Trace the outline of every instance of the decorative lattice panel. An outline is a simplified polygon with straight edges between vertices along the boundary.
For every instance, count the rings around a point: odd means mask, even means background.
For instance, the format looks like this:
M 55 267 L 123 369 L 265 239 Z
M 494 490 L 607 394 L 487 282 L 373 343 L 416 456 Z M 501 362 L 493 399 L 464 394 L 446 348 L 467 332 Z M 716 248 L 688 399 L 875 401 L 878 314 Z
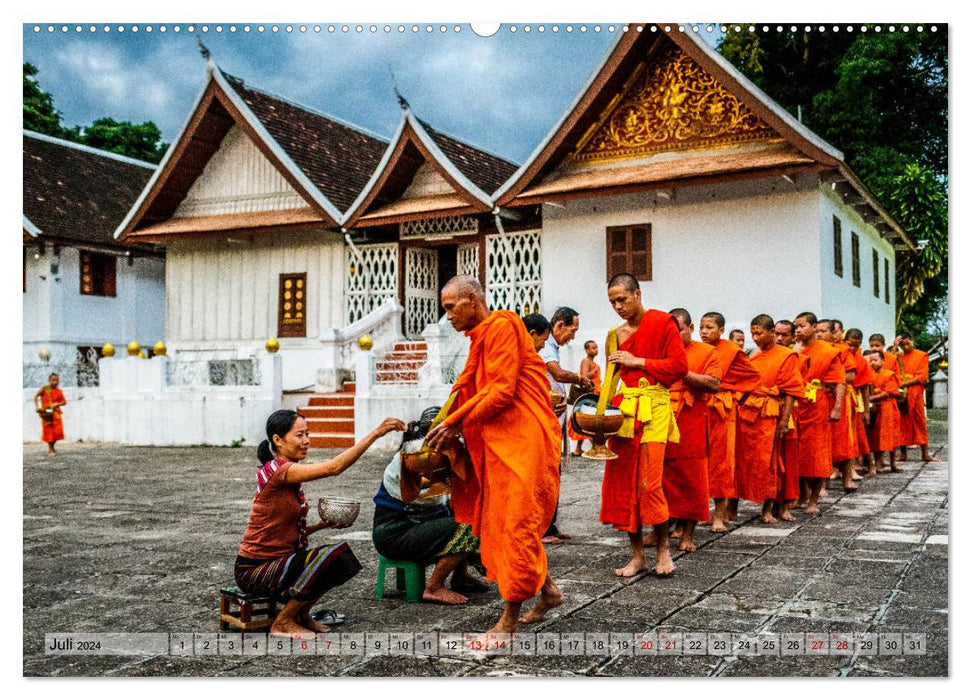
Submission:
M 537 313 L 541 307 L 541 251 L 539 231 L 513 233 L 505 235 L 486 236 L 486 284 L 489 307 L 494 310 L 505 309 L 521 314 Z
M 345 249 L 345 325 L 359 320 L 382 304 L 387 298 L 397 298 L 398 272 L 397 268 L 398 256 L 398 244 L 393 244 L 357 246 L 357 255 L 350 248 Z
M 409 338 L 418 338 L 426 326 L 437 321 L 438 299 L 438 252 L 434 249 L 408 248 L 406 252 L 405 269 L 405 323 L 406 333 Z
M 448 238 L 456 235 L 477 234 L 479 229 L 477 219 L 472 216 L 466 215 L 462 216 L 450 216 L 432 219 L 426 219 L 399 223 L 399 233 L 401 239 L 411 239 Z
M 479 273 L 479 244 L 476 243 L 458 245 L 457 254 L 457 274 L 462 275 L 467 275 L 478 279 Z

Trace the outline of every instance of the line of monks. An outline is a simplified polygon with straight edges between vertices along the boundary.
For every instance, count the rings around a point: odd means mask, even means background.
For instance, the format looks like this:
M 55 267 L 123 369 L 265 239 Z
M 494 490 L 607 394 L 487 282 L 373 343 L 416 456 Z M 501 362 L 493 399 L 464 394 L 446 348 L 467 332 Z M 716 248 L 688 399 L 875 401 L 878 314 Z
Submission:
M 716 533 L 737 516 L 738 498 L 761 504 L 763 523 L 794 519 L 794 508 L 814 515 L 830 474 L 841 474 L 843 489 L 855 490 L 856 466 L 866 466 L 871 477 L 884 467 L 884 455 L 897 472 L 896 448 L 920 445 L 924 461 L 930 461 L 923 395 L 929 372 L 928 359 L 904 333 L 887 350 L 883 336 L 871 335 L 869 351 L 861 352 L 863 333 L 807 312 L 778 323 L 763 313 L 751 320 L 751 335 L 757 349 L 750 358 L 738 344 L 722 338 L 726 323 L 719 312 L 704 313 L 699 322 L 700 342 L 692 340 L 695 327 L 689 311 L 680 308 L 665 312 L 644 308 L 638 281 L 623 273 L 608 282 L 607 297 L 623 323 L 616 328 L 618 348 L 605 358 L 619 370 L 621 385 L 614 400 L 624 417 L 624 425 L 606 444 L 618 457 L 605 462 L 600 521 L 628 534 L 633 558 L 615 574 L 628 578 L 648 569 L 644 546 L 656 547 L 655 574 L 668 577 L 674 571 L 669 539 L 679 538 L 681 551 L 695 551 L 695 525 L 708 522 Z M 561 427 L 552 407 L 546 367 L 519 316 L 509 311 L 489 311 L 481 285 L 474 278 L 458 276 L 442 289 L 441 301 L 452 326 L 471 337 L 469 358 L 453 389 L 458 396 L 448 417 L 427 436 L 433 450 L 462 435 L 474 468 L 465 480 L 450 480 L 456 521 L 469 523 L 481 540 L 481 554 L 488 578 L 497 582 L 506 606 L 492 633 L 516 632 L 517 624 L 534 622 L 563 601 L 563 594 L 549 576 L 542 537 L 553 517 L 559 490 Z M 538 595 L 540 600 L 521 617 L 521 604 Z

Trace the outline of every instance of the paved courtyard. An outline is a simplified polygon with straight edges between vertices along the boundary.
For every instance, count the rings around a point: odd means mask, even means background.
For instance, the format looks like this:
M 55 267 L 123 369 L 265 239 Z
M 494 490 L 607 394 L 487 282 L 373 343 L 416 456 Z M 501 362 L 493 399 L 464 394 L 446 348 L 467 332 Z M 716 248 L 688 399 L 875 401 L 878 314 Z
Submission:
M 796 523 L 762 525 L 755 505 L 743 503 L 739 520 L 720 536 L 699 527 L 699 551 L 675 557 L 676 575 L 662 580 L 648 573 L 622 582 L 611 571 L 627 562 L 627 536 L 598 524 L 602 464 L 573 458 L 563 470 L 559 523 L 574 539 L 548 549 L 551 574 L 563 589 L 567 601 L 531 631 L 573 639 L 577 633 L 654 634 L 686 643 L 700 633 L 748 633 L 765 637 L 807 632 L 832 641 L 832 634 L 923 634 L 925 654 L 881 655 L 849 647 L 850 653 L 750 655 L 718 653 L 641 656 L 609 651 L 579 655 L 423 656 L 174 656 L 93 656 L 44 654 L 45 632 L 215 633 L 218 629 L 218 587 L 232 581 L 234 556 L 246 523 L 254 487 L 255 447 L 142 448 L 65 442 L 58 457 L 48 459 L 44 445 L 24 445 L 24 674 L 30 676 L 812 676 L 946 676 L 948 672 L 948 587 L 949 475 L 946 413 L 931 411 L 931 443 L 940 463 L 906 462 L 902 474 L 881 473 L 847 496 L 833 483 L 819 517 L 808 517 L 798 510 Z M 480 632 L 492 625 L 502 608 L 496 591 L 472 595 L 468 605 L 453 607 L 406 603 L 398 593 L 374 600 L 377 557 L 370 542 L 371 502 L 387 457 L 374 452 L 339 477 L 305 485 L 309 500 L 328 494 L 352 495 L 363 500 L 361 516 L 352 528 L 342 532 L 365 568 L 353 581 L 323 597 L 319 606 L 340 609 L 348 618 L 340 633 Z M 308 459 L 321 460 L 337 452 L 317 450 Z

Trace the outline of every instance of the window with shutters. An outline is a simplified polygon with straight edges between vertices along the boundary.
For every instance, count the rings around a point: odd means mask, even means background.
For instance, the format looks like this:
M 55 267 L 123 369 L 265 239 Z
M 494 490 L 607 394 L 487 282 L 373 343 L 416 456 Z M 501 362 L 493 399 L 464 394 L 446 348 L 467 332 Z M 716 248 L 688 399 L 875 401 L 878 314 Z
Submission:
M 834 271 L 837 276 L 843 277 L 842 235 L 841 228 L 841 222 L 835 215 L 833 218 L 833 235 L 834 257 Z
M 652 281 L 652 252 L 651 243 L 652 233 L 650 223 L 629 226 L 617 227 L 608 227 L 606 231 L 607 257 L 607 282 L 616 275 L 622 273 L 629 273 L 639 281 Z
M 278 337 L 306 337 L 307 286 L 306 281 L 306 273 L 293 273 L 289 274 L 281 274 L 279 280 Z
M 860 250 L 859 237 L 857 233 L 851 231 L 852 275 L 854 286 L 861 287 L 860 257 Z
M 889 259 L 884 259 L 884 299 L 886 303 L 890 304 L 890 268 Z
M 112 297 L 116 296 L 116 256 L 81 250 L 79 256 L 80 278 L 80 294 L 85 295 L 103 296 Z
M 878 300 L 880 296 L 880 282 L 879 278 L 880 268 L 879 264 L 880 260 L 879 255 L 876 249 L 872 249 L 873 288 L 873 294 Z

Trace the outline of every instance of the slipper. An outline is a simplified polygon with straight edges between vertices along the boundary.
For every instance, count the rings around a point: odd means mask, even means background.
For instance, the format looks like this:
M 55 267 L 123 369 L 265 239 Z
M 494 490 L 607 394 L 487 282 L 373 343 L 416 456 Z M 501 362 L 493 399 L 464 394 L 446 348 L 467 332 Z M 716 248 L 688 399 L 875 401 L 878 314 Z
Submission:
M 324 609 L 316 611 L 311 614 L 311 618 L 322 625 L 331 626 L 338 625 L 344 623 L 346 616 L 331 609 Z
M 564 541 L 557 536 L 552 535 L 546 536 L 542 538 L 541 542 L 545 544 L 562 544 Z

